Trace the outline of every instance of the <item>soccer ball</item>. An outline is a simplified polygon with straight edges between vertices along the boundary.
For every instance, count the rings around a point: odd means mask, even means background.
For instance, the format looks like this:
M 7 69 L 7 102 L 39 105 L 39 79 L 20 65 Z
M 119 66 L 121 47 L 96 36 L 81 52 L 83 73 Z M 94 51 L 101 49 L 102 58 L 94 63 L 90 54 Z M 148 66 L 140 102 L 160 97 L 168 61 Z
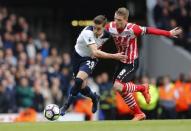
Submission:
M 58 106 L 54 104 L 50 104 L 46 106 L 44 110 L 44 115 L 48 120 L 53 121 L 58 119 L 60 115 L 60 110 Z

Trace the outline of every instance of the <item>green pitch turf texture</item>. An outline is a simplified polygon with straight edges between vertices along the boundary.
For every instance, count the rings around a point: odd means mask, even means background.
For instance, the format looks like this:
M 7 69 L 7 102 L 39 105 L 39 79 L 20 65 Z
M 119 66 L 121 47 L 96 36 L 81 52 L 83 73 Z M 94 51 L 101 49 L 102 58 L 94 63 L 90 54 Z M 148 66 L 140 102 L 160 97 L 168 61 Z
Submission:
M 80 122 L 47 122 L 29 123 L 0 123 L 0 131 L 191 131 L 191 120 L 146 120 L 144 121 L 135 122 L 129 121 L 100 121 Z

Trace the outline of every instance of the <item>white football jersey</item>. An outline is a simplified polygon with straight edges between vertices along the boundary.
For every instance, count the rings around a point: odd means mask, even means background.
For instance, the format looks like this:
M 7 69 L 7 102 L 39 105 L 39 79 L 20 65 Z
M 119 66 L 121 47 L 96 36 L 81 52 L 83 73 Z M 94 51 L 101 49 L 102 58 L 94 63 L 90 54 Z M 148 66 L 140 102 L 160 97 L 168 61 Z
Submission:
M 93 32 L 93 26 L 88 26 L 84 28 L 78 37 L 76 42 L 75 49 L 78 54 L 83 57 L 91 57 L 91 51 L 89 47 L 87 46 L 91 44 L 96 44 L 98 48 L 102 46 L 110 37 L 110 34 L 106 31 L 104 31 L 102 35 L 97 38 L 96 37 Z

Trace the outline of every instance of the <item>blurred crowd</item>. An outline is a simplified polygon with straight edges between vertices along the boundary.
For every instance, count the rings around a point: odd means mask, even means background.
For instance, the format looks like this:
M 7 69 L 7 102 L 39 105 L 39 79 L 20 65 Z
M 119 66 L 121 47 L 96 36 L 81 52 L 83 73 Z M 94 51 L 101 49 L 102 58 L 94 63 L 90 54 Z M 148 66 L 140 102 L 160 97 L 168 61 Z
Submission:
M 191 52 L 191 13 L 191 0 L 157 0 L 157 3 L 155 7 L 154 6 L 153 14 L 156 26 L 163 29 L 170 30 L 173 28 L 177 27 L 177 26 L 183 29 L 183 33 L 180 37 L 180 39 L 174 39 L 176 45 L 182 46 L 184 48 Z
M 30 25 L 24 17 L 8 12 L 7 8 L 3 7 L 0 7 L 0 107 L 1 105 L 0 111 L 1 113 L 14 112 L 18 112 L 23 109 L 29 107 L 33 107 L 36 111 L 41 112 L 43 111 L 45 105 L 49 103 L 54 103 L 60 106 L 64 103 L 64 97 L 66 97 L 70 88 L 73 84 L 72 80 L 71 59 L 70 54 L 66 52 L 62 53 L 58 52 L 58 49 L 49 45 L 51 45 L 47 39 L 45 32 L 40 32 L 34 36 L 30 30 Z
M 72 75 L 71 58 L 70 54 L 66 52 L 59 52 L 57 48 L 50 45 L 52 45 L 48 40 L 46 34 L 40 31 L 37 35 L 30 31 L 30 25 L 24 17 L 8 12 L 7 8 L 3 7 L 0 7 L 0 108 L 0 113 L 16 113 L 28 108 L 32 108 L 37 112 L 42 112 L 45 106 L 46 105 L 52 103 L 62 106 L 67 98 L 69 91 L 74 84 Z M 172 81 L 169 76 L 160 77 L 156 79 L 145 76 L 134 80 L 135 83 L 150 83 L 150 90 L 152 99 L 150 104 L 147 105 L 142 95 L 138 93 L 134 94 L 138 103 L 147 115 L 149 119 L 158 119 L 191 118 L 191 73 L 187 78 L 185 75 L 181 74 L 179 79 Z M 124 102 L 120 95 L 112 90 L 112 82 L 107 73 L 103 72 L 95 77 L 89 79 L 88 83 L 92 89 L 100 94 L 100 103 L 98 115 L 100 120 L 125 119 L 130 119 L 132 112 Z M 90 99 L 85 99 L 80 95 L 71 108 L 71 111 L 85 113 L 87 121 L 88 120 L 92 119 L 91 107 L 92 105 Z M 156 25 L 163 27 L 161 20 L 157 20 L 158 24 Z

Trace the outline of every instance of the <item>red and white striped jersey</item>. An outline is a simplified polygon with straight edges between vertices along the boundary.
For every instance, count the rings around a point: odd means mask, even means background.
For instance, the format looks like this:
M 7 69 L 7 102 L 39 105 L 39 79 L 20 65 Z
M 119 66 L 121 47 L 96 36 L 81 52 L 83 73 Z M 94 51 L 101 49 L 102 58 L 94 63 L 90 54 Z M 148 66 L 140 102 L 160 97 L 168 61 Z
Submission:
M 110 22 L 110 23 L 106 25 L 106 30 L 111 34 L 114 39 L 115 44 L 118 51 L 119 52 L 124 52 L 125 55 L 127 55 L 127 59 L 124 61 L 121 62 L 129 64 L 134 63 L 135 58 L 138 58 L 137 39 L 137 37 L 146 33 L 146 27 L 142 27 L 138 25 L 131 23 L 127 23 L 125 28 L 122 30 L 121 31 L 116 28 L 116 26 L 115 22 Z

